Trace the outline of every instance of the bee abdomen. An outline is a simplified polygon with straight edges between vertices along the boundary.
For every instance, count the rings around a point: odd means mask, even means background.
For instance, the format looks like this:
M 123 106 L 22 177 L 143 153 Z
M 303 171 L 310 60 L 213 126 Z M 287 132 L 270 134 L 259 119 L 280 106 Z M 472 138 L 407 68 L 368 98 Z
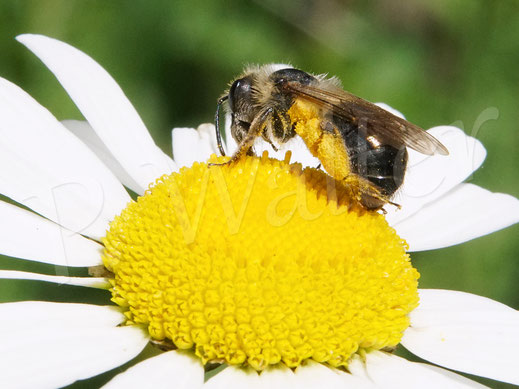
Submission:
M 405 147 L 397 148 L 390 145 L 377 144 L 369 139 L 361 136 L 357 132 L 352 132 L 345 137 L 348 148 L 351 169 L 353 173 L 365 178 L 378 187 L 385 196 L 391 197 L 403 183 L 407 164 L 407 159 L 408 155 Z
M 366 178 L 380 188 L 385 195 L 389 197 L 394 194 L 403 182 L 405 174 L 408 154 L 406 148 L 397 149 L 389 145 L 385 145 L 373 150 L 367 152 L 369 161 L 366 174 Z

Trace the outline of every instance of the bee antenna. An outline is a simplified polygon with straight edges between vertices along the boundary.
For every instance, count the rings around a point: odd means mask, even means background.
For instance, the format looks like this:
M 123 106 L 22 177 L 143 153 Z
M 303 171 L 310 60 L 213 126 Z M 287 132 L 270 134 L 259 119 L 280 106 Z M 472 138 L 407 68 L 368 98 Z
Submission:
M 215 127 L 217 142 L 218 147 L 220 152 L 222 156 L 226 155 L 223 147 L 220 130 L 219 125 L 219 110 L 222 103 L 228 99 L 228 95 L 226 95 L 220 98 L 219 98 L 217 102 L 217 106 L 215 116 Z

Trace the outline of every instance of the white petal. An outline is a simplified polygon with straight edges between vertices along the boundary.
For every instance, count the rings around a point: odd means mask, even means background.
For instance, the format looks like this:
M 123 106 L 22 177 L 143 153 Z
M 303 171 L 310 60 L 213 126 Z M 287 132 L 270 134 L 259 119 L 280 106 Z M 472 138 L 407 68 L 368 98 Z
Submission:
M 210 123 L 203 123 L 197 127 L 197 130 L 201 139 L 203 142 L 202 148 L 209 154 L 207 158 L 212 154 L 220 155 L 217 143 L 215 128 L 214 124 Z
M 398 234 L 408 242 L 411 251 L 419 251 L 445 247 L 461 243 L 493 232 L 519 222 L 519 200 L 509 195 L 500 193 L 494 193 L 472 184 L 461 184 L 434 202 L 426 206 L 418 213 L 406 219 L 394 226 Z
M 204 369 L 199 359 L 189 354 L 176 351 L 170 351 L 148 359 L 130 368 L 123 373 L 117 375 L 102 388 L 105 389 L 130 388 L 151 388 L 158 389 L 162 388 L 189 389 L 193 389 L 202 388 L 204 381 Z
M 426 389 L 447 388 L 457 389 L 468 388 L 484 388 L 484 386 L 463 377 L 442 369 L 432 367 L 425 364 L 410 362 L 397 356 L 377 351 L 366 353 L 366 360 L 364 363 L 359 356 L 354 357 L 348 367 L 353 376 L 356 376 L 370 381 L 374 388 L 383 388 L 408 389 L 422 388 Z
M 403 209 L 396 209 L 392 207 L 386 207 L 388 212 L 386 218 L 392 226 L 415 213 L 427 204 L 438 198 L 466 179 L 474 171 L 481 165 L 486 155 L 486 151 L 480 142 L 476 139 L 466 135 L 462 130 L 451 126 L 439 126 L 427 131 L 434 136 L 446 146 L 450 154 L 446 156 L 440 155 L 428 156 L 409 149 L 409 161 L 404 183 L 392 200 L 401 205 Z
M 51 388 L 64 386 L 81 379 L 89 378 L 114 368 L 132 359 L 142 351 L 148 340 L 143 331 L 136 327 L 110 327 L 101 328 L 74 327 L 60 330 L 48 328 L 29 330 L 23 332 L 11 331 L 7 339 L 3 337 L 0 344 L 1 356 L 0 356 L 3 373 L 0 377 L 0 387 L 35 388 Z
M 318 158 L 314 157 L 308 149 L 302 139 L 298 135 L 284 144 L 279 146 L 278 150 L 275 152 L 270 144 L 266 142 L 261 138 L 257 138 L 254 144 L 254 151 L 256 155 L 261 156 L 265 150 L 268 152 L 269 157 L 281 160 L 285 160 L 285 154 L 289 149 L 291 152 L 291 156 L 290 163 L 301 163 L 303 167 L 308 167 L 317 168 L 321 163 Z
M 355 380 L 354 378 L 335 369 L 330 368 L 318 363 L 311 361 L 307 361 L 305 365 L 297 368 L 294 375 L 295 378 L 293 387 L 308 389 L 333 388 L 338 389 L 347 387 L 355 382 L 357 388 L 363 388 L 361 380 Z
M 179 168 L 191 166 L 197 159 L 198 135 L 197 131 L 192 128 L 174 128 L 172 131 L 172 141 L 173 155 L 175 162 L 179 167 Z
M 209 379 L 203 386 L 204 389 L 241 389 L 245 388 L 250 389 L 261 388 L 265 387 L 261 383 L 257 372 L 251 368 L 240 368 L 233 366 L 229 366 Z
M 231 115 L 232 114 L 228 113 L 225 116 L 225 121 L 224 125 L 225 131 L 225 145 L 224 149 L 228 155 L 233 155 L 234 153 L 237 149 L 237 144 L 233 137 L 232 138 L 231 129 Z
M 519 370 L 517 366 L 517 351 L 519 347 L 519 312 L 505 305 L 483 297 L 461 292 L 442 290 L 420 290 L 420 306 L 410 313 L 411 325 L 405 332 L 401 343 L 410 351 L 424 359 L 447 368 L 510 383 L 519 384 Z
M 283 364 L 277 364 L 279 365 L 269 366 L 259 375 L 259 379 L 261 387 L 272 389 L 285 388 L 295 387 L 295 383 L 296 379 L 294 376 L 294 372 L 285 365 Z
M 348 376 L 335 369 L 330 368 L 316 362 L 309 360 L 305 364 L 298 367 L 295 372 L 283 365 L 270 367 L 260 374 L 260 379 L 261 387 L 272 389 L 296 388 L 301 389 L 340 388 L 347 387 L 348 380 Z
M 47 275 L 43 274 L 20 271 L 0 270 L 0 279 L 12 279 L 35 280 L 56 283 L 62 285 L 68 285 L 90 287 L 101 289 L 108 289 L 110 285 L 107 279 L 102 277 L 80 277 L 58 276 Z
M 99 244 L 91 240 L 85 238 L 33 213 L 8 203 L 0 201 L 0 241 L 0 253 L 4 255 L 58 265 L 67 266 L 93 266 L 101 264 L 101 255 L 103 247 Z
M 213 142 L 210 138 L 211 134 L 214 136 L 214 126 L 210 124 L 201 124 L 197 130 L 190 128 L 174 128 L 172 131 L 172 135 L 173 153 L 176 164 L 180 167 L 189 167 L 195 162 L 204 162 L 209 158 L 211 154 L 216 153 Z
M 273 72 L 283 69 L 290 69 L 294 68 L 291 64 L 287 63 L 272 63 L 267 65 L 270 66 Z
M 67 328 L 79 326 L 91 327 L 114 327 L 124 321 L 124 316 L 118 307 L 112 306 L 101 306 L 85 304 L 67 303 L 59 303 L 35 301 L 25 301 L 21 302 L 5 303 L 0 304 L 0 336 L 5 335 L 10 331 L 19 329 L 24 331 L 36 328 L 48 327 L 51 328 Z
M 142 330 L 132 327 L 115 327 L 124 320 L 124 316 L 116 306 L 99 306 L 84 304 L 74 304 L 39 302 L 31 302 L 5 303 L 0 305 L 0 363 L 2 370 L 0 377 L 0 387 L 5 388 L 15 387 L 20 388 L 51 388 L 65 386 L 79 379 L 87 378 L 111 369 L 122 364 L 136 356 L 148 342 Z
M 175 167 L 173 161 L 156 146 L 141 119 L 118 85 L 108 73 L 90 57 L 69 45 L 54 39 L 39 35 L 25 34 L 16 38 L 37 55 L 54 74 L 107 147 L 132 178 L 139 184 L 142 190 L 146 189 L 150 183 L 162 175 L 173 171 Z
M 299 366 L 294 372 L 284 365 L 271 366 L 259 374 L 251 369 L 246 369 L 230 366 L 210 379 L 203 388 L 263 388 L 276 389 L 295 388 L 302 389 L 341 388 L 354 387 L 359 389 L 372 387 L 367 380 L 358 378 L 335 369 L 327 367 L 313 361 L 307 361 L 303 366 Z
M 144 192 L 139 184 L 128 174 L 99 137 L 87 121 L 73 120 L 64 120 L 61 123 L 88 146 L 97 156 L 114 174 L 119 180 L 122 183 L 136 193 L 140 195 L 144 195 Z
M 96 238 L 104 236 L 108 222 L 127 205 L 129 196 L 116 178 L 83 143 L 68 131 L 44 108 L 17 86 L 4 79 L 0 79 L 0 192 L 65 227 L 71 230 Z

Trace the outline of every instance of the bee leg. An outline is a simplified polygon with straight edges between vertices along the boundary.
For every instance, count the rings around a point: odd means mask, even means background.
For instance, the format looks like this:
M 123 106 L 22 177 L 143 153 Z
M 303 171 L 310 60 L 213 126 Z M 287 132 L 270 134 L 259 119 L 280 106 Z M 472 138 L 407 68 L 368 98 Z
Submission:
M 344 181 L 352 190 L 352 195 L 357 201 L 361 203 L 364 208 L 371 210 L 381 210 L 385 213 L 386 211 L 382 208 L 386 204 L 390 204 L 400 208 L 400 206 L 390 201 L 388 197 L 376 186 L 368 180 L 355 174 L 350 174 Z
M 274 144 L 273 142 L 269 140 L 268 142 L 274 151 L 277 152 L 278 150 L 278 149 Z
M 242 156 L 247 154 L 251 148 L 255 140 L 263 131 L 267 123 L 271 118 L 273 110 L 271 107 L 265 109 L 261 112 L 255 117 L 250 126 L 249 130 L 245 136 L 241 141 L 238 146 L 237 150 L 231 158 L 227 161 L 223 163 L 209 163 L 209 166 L 213 166 L 230 165 L 239 160 Z
M 385 215 L 387 212 L 383 208 L 384 204 L 389 204 L 394 206 L 399 209 L 401 209 L 401 205 L 398 204 L 391 201 L 388 196 L 381 192 L 380 188 L 379 188 L 368 180 L 362 179 L 364 181 L 362 185 L 358 185 L 361 191 L 362 199 L 361 201 L 366 208 L 375 209 L 381 209 Z M 370 203 L 373 206 L 369 206 Z
M 382 207 L 386 204 L 389 204 L 401 209 L 401 205 L 400 205 L 389 200 L 389 197 L 383 194 L 378 190 L 375 192 L 371 190 L 369 192 L 363 191 L 361 198 L 361 202 L 366 208 L 371 209 L 377 209 L 375 210 L 381 209 L 385 215 L 388 212 Z

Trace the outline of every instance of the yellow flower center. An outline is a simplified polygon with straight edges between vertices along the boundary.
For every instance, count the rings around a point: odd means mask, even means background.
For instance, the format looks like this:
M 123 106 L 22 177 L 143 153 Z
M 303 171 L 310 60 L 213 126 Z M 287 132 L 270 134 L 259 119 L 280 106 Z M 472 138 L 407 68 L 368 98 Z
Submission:
M 264 157 L 246 157 L 232 165 L 210 166 L 202 162 L 160 178 L 144 195 L 133 202 L 112 222 L 105 239 L 104 264 L 113 273 L 112 286 L 113 301 L 126 308 L 127 324 L 146 325 L 151 337 L 157 341 L 168 340 L 181 349 L 191 349 L 205 362 L 224 362 L 230 364 L 247 364 L 258 370 L 281 362 L 292 368 L 309 358 L 333 366 L 346 366 L 352 354 L 364 350 L 396 346 L 409 323 L 408 313 L 418 305 L 417 282 L 419 273 L 411 266 L 405 243 L 378 213 L 365 211 L 349 202 L 347 189 L 340 187 L 317 169 L 301 169 L 300 165 Z M 226 159 L 213 157 L 210 162 L 223 163 Z

